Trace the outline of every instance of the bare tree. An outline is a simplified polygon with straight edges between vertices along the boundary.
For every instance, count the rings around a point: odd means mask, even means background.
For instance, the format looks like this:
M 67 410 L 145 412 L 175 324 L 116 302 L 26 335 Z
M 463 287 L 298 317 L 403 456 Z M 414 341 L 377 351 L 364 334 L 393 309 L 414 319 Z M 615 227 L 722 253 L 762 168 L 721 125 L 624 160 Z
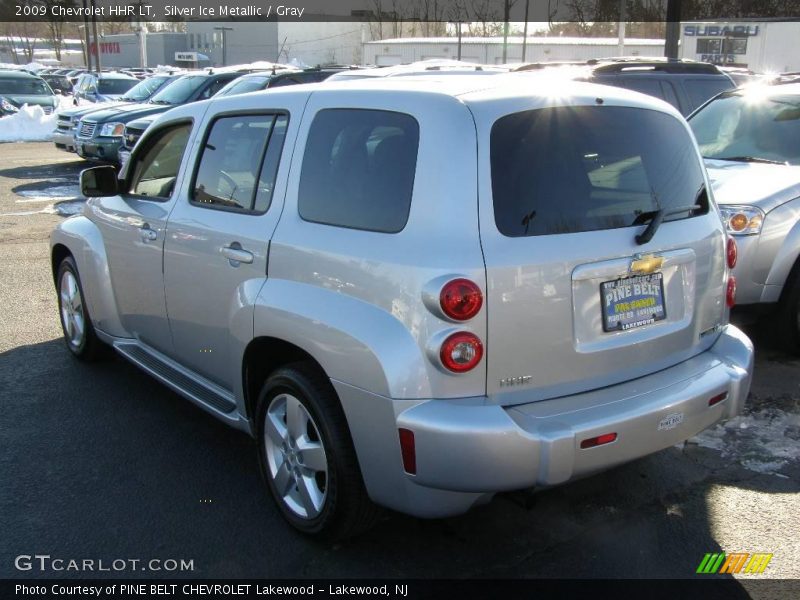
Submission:
M 47 33 L 46 38 L 54 50 L 56 60 L 61 61 L 61 54 L 63 43 L 63 38 L 64 28 L 67 22 L 66 16 L 59 16 L 57 8 L 64 8 L 66 9 L 75 8 L 77 5 L 75 0 L 36 0 L 34 4 L 45 7 L 47 12 L 47 19 L 46 23 L 47 29 Z

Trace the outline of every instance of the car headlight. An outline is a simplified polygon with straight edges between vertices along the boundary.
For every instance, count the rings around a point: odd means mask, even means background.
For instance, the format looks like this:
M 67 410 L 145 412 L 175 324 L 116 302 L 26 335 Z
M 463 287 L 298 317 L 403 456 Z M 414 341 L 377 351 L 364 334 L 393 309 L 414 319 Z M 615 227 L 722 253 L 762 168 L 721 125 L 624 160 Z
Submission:
M 721 205 L 720 209 L 727 232 L 733 235 L 752 235 L 760 233 L 765 215 L 762 210 L 754 206 L 738 205 Z
M 123 123 L 114 122 L 110 123 L 107 123 L 102 126 L 100 133 L 101 136 L 112 137 L 121 137 L 123 134 L 125 125 Z
M 4 98 L 0 98 L 0 107 L 4 111 L 13 113 L 18 112 L 19 109 Z

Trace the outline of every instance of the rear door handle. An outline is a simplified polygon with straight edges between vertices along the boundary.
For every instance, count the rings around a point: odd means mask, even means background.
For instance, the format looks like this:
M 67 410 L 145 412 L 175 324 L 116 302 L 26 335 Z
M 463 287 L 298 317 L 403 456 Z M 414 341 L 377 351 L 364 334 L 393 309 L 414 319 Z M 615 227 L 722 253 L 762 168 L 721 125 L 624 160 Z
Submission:
M 243 263 L 250 264 L 254 261 L 254 256 L 251 252 L 244 250 L 238 242 L 234 242 L 227 246 L 223 246 L 220 250 L 221 254 L 233 263 Z
M 145 224 L 140 227 L 140 236 L 143 241 L 155 241 L 158 236 L 158 232 L 150 228 L 148 224 Z

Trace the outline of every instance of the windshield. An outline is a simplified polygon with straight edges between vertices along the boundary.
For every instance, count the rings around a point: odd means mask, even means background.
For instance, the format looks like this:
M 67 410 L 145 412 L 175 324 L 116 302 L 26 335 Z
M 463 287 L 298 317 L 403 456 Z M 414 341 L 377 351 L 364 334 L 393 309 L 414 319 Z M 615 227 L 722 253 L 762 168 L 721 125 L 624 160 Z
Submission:
M 201 74 L 196 76 L 185 76 L 178 79 L 165 88 L 154 95 L 150 102 L 160 104 L 176 105 L 185 103 L 194 93 L 199 88 L 203 85 L 207 78 Z
M 0 79 L 0 94 L 19 95 L 51 95 L 52 91 L 44 81 L 37 79 Z
M 130 90 L 132 87 L 136 85 L 138 81 L 134 79 L 130 80 L 126 79 L 100 79 L 98 85 L 98 93 L 103 94 L 118 95 L 123 94 Z
M 151 77 L 140 82 L 130 89 L 121 99 L 122 101 L 140 102 L 145 100 L 152 96 L 154 92 L 160 88 L 169 77 L 167 76 L 163 76 L 161 77 Z
M 272 76 L 263 76 L 261 77 L 248 77 L 235 80 L 231 82 L 217 93 L 216 97 L 228 96 L 263 90 L 267 85 Z
M 800 165 L 800 95 L 774 95 L 766 96 L 755 91 L 737 93 L 716 99 L 697 112 L 689 121 L 704 157 L 715 159 L 755 162 L 775 162 Z
M 627 107 L 578 106 L 537 109 L 508 115 L 499 119 L 492 128 L 490 145 L 491 179 L 496 226 L 503 235 L 514 237 L 557 234 L 625 227 L 640 224 L 655 211 L 663 210 L 666 221 L 706 212 L 703 170 L 689 134 L 678 119 L 662 112 Z M 694 204 L 700 204 L 700 210 L 688 211 Z

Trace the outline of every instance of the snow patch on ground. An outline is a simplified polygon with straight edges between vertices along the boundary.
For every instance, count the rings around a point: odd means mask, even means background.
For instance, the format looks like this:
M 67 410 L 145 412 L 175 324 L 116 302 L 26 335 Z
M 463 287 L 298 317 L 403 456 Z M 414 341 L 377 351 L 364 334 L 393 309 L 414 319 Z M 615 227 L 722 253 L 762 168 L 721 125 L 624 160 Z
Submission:
M 790 462 L 800 460 L 800 414 L 789 413 L 777 408 L 768 407 L 742 415 L 709 429 L 690 439 L 690 443 L 719 451 L 724 458 L 732 458 L 749 470 L 761 473 L 775 474 Z
M 46 115 L 41 107 L 37 105 L 31 106 L 25 105 L 16 113 L 0 118 L 0 142 L 47 141 L 52 140 L 52 133 L 56 126 L 57 116 L 62 111 L 74 108 L 72 96 L 59 96 L 59 105 L 52 114 Z

